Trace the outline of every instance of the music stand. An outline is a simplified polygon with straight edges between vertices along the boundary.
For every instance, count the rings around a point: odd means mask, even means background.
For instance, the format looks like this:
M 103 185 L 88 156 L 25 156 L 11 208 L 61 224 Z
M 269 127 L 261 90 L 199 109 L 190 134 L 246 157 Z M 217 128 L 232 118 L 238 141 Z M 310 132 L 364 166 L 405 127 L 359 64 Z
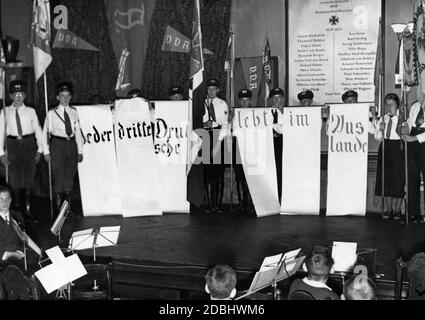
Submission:
M 48 294 L 56 290 L 57 290 L 56 298 L 70 299 L 70 290 L 72 282 L 73 281 L 87 274 L 87 272 L 77 254 L 72 254 L 66 257 L 60 248 L 57 246 L 45 251 L 49 257 L 39 263 L 41 269 L 34 273 L 37 278 L 38 278 Z M 43 267 L 42 263 L 47 261 L 52 263 Z M 68 290 L 68 296 L 67 298 L 65 291 Z
M 69 210 L 69 205 L 68 201 L 64 200 L 62 204 L 60 211 L 52 226 L 50 230 L 54 235 L 58 237 L 58 242 L 60 245 L 61 239 L 61 231 L 68 214 Z
M 10 220 L 12 227 L 22 242 L 23 244 L 24 264 L 25 271 L 28 271 L 27 264 L 27 246 L 32 249 L 40 256 L 41 256 L 42 252 L 41 250 L 33 240 L 26 234 L 25 229 L 24 231 L 12 217 Z
M 239 300 L 268 287 L 272 286 L 274 290 L 274 297 L 276 300 L 277 294 L 277 283 L 295 274 L 304 261 L 305 256 L 297 257 L 301 250 L 299 249 L 286 253 L 285 255 L 281 254 L 274 256 L 267 257 L 264 259 L 259 271 L 256 273 L 248 291 L 234 300 Z
M 112 246 L 117 245 L 120 230 L 120 226 L 109 226 L 107 227 L 97 227 L 80 231 L 74 232 L 70 238 L 69 249 L 73 250 L 77 250 L 92 249 L 94 262 L 96 262 L 96 248 L 101 247 Z

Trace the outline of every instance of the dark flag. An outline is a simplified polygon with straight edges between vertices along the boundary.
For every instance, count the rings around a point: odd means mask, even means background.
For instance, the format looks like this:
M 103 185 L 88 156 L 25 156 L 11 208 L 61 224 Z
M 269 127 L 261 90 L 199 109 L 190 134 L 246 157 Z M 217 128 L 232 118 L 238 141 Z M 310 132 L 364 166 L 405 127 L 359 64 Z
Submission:
M 265 42 L 263 53 L 263 68 L 264 98 L 264 106 L 267 106 L 267 101 L 272 83 L 272 76 L 271 55 L 271 51 L 269 42 L 268 37 L 266 37 Z
M 200 138 L 195 132 L 195 130 L 203 127 L 204 104 L 203 102 L 205 95 L 203 83 L 204 81 L 204 69 L 202 43 L 202 37 L 200 19 L 200 9 L 199 0 L 194 0 L 193 24 L 190 49 L 189 100 L 188 154 L 187 179 L 187 200 L 196 207 L 202 206 L 204 196 L 203 192 L 204 188 L 203 184 L 203 169 L 202 164 L 198 164 L 194 163 L 199 151 L 202 142 Z

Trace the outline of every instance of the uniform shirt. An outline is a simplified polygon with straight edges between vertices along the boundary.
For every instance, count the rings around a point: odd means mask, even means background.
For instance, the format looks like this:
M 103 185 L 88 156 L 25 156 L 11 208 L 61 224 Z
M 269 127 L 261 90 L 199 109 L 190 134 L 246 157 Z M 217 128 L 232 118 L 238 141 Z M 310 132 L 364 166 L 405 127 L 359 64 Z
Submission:
M 385 117 L 381 117 L 377 122 L 375 126 L 375 129 L 374 136 L 376 140 L 381 141 L 382 139 L 382 130 L 380 130 L 380 126 L 383 120 L 385 124 L 384 135 L 385 139 L 387 139 L 388 128 L 388 124 L 391 118 L 388 113 L 383 116 Z M 392 125 L 391 127 L 389 140 L 399 140 L 401 139 L 399 135 L 398 135 L 396 131 L 399 117 L 399 113 L 397 109 L 397 113 L 392 117 Z
M 23 136 L 31 134 L 35 134 L 36 141 L 39 154 L 43 152 L 42 131 L 37 115 L 34 109 L 30 107 L 23 105 L 18 108 L 12 105 L 7 107 L 6 108 L 6 135 L 11 136 L 18 136 L 17 124 L 16 119 L 16 112 L 18 112 L 21 124 Z M 0 156 L 4 156 L 5 152 L 4 148 L 5 134 L 4 112 L 2 110 L 0 113 Z
M 212 102 L 214 106 L 215 118 L 216 121 L 213 121 L 212 128 L 216 128 L 221 126 L 221 128 L 219 136 L 219 140 L 223 140 L 224 137 L 229 134 L 229 122 L 228 124 L 229 109 L 227 103 L 223 100 L 217 97 L 213 99 L 208 98 L 204 102 L 204 106 L 205 112 L 203 118 L 203 123 L 208 122 L 206 121 L 212 120 L 208 108 L 209 110 L 210 103 Z
M 407 123 L 410 130 L 414 127 L 416 127 L 416 120 L 421 107 L 421 105 L 419 101 L 418 101 L 411 106 Z M 416 136 L 418 140 L 419 143 L 421 143 L 425 142 L 425 132 L 420 134 L 419 134 Z M 425 122 L 419 127 L 425 129 Z
M 64 119 L 64 112 L 66 108 L 66 110 L 70 119 L 72 131 L 73 132 L 70 138 L 75 137 L 76 142 L 79 154 L 82 154 L 83 148 L 83 142 L 80 127 L 77 110 L 73 107 L 70 106 L 66 107 L 59 105 L 58 107 L 52 110 L 49 110 L 48 114 L 45 120 L 43 131 L 44 146 L 43 150 L 45 155 L 50 154 L 49 141 L 49 133 L 54 136 L 56 136 L 64 138 L 68 138 L 65 127 Z

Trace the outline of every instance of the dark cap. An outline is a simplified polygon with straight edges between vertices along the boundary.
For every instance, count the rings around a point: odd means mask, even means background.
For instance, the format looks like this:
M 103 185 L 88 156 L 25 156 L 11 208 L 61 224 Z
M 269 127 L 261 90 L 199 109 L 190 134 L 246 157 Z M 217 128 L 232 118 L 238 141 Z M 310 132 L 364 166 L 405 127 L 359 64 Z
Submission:
M 57 92 L 59 93 L 67 91 L 71 94 L 73 93 L 73 86 L 71 82 L 63 82 L 57 85 Z
M 137 88 L 132 88 L 134 89 L 129 90 L 127 94 L 128 97 L 141 97 L 142 95 L 141 90 Z
M 344 102 L 347 98 L 354 97 L 357 99 L 358 97 L 358 93 L 356 91 L 350 90 L 346 92 L 342 95 L 342 99 Z
M 269 98 L 271 98 L 276 95 L 280 95 L 284 96 L 284 91 L 280 88 L 277 87 L 277 88 L 272 89 L 269 94 Z
M 25 88 L 26 86 L 25 82 L 24 82 L 20 80 L 15 80 L 10 83 L 9 90 L 10 94 L 12 94 L 18 92 L 25 92 Z
M 300 92 L 297 97 L 298 97 L 298 98 L 300 102 L 305 99 L 310 99 L 311 101 L 314 97 L 314 95 L 312 91 L 308 90 L 303 90 L 305 91 Z
M 238 97 L 239 99 L 244 98 L 251 98 L 252 96 L 252 92 L 250 90 L 246 89 L 243 89 L 238 92 Z
M 168 95 L 171 96 L 175 94 L 182 94 L 183 96 L 183 88 L 180 86 L 174 86 L 170 88 L 169 87 Z
M 219 85 L 219 81 L 216 79 L 211 78 L 213 79 L 208 79 L 207 82 L 207 87 L 214 86 L 216 86 L 218 89 Z

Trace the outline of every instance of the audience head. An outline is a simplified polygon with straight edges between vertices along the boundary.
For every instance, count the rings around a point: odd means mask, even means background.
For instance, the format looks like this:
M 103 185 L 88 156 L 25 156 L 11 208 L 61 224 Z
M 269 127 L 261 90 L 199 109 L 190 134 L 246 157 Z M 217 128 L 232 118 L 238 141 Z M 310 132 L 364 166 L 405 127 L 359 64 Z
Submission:
M 390 114 L 391 115 L 395 115 L 400 105 L 400 100 L 397 94 L 393 93 L 390 93 L 386 95 L 384 100 L 385 104 L 385 112 Z
M 376 287 L 373 281 L 369 278 L 360 274 L 361 275 L 356 275 L 352 277 L 345 283 L 344 288 L 343 299 L 348 300 L 377 300 L 376 291 Z
M 0 212 L 6 212 L 9 210 L 11 203 L 12 199 L 11 196 L 11 192 L 8 186 L 0 186 Z
M 315 246 L 311 253 L 307 256 L 306 261 L 306 265 L 308 273 L 308 279 L 326 283 L 328 278 L 334 262 L 329 248 L 324 246 Z
M 210 296 L 212 300 L 222 300 L 231 299 L 235 297 L 236 293 L 236 285 L 237 279 L 235 271 L 230 267 L 226 265 L 217 265 L 208 271 L 205 277 L 206 281 L 205 290 Z

